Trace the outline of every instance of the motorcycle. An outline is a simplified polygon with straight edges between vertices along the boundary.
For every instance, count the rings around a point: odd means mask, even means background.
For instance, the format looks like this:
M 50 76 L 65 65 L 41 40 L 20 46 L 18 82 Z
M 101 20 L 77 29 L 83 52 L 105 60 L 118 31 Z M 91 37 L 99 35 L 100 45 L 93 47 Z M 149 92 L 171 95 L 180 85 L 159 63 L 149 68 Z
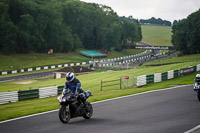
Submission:
M 194 84 L 194 91 L 198 92 L 197 93 L 197 97 L 200 102 L 200 83 L 196 82 Z
M 86 119 L 90 119 L 91 118 L 93 113 L 93 109 L 92 105 L 88 102 L 86 102 L 86 107 L 83 103 L 82 97 L 80 95 L 76 95 L 70 92 L 69 92 L 64 95 L 62 94 L 57 98 L 61 106 L 61 108 L 59 110 L 59 117 L 60 121 L 64 123 L 68 123 L 71 118 L 80 117 L 82 117 Z M 85 97 L 88 98 L 92 95 L 90 91 L 86 91 L 85 93 Z

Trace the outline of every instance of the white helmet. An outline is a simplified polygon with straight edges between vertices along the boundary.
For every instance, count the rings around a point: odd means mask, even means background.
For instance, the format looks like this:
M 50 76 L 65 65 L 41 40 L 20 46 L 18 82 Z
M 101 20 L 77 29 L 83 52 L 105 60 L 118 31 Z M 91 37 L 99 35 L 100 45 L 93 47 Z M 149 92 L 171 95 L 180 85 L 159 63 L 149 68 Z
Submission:
M 198 74 L 197 73 L 196 78 L 200 78 L 200 74 Z
M 73 72 L 68 72 L 66 75 L 66 80 L 71 82 L 72 80 L 73 82 L 74 77 L 75 77 Z

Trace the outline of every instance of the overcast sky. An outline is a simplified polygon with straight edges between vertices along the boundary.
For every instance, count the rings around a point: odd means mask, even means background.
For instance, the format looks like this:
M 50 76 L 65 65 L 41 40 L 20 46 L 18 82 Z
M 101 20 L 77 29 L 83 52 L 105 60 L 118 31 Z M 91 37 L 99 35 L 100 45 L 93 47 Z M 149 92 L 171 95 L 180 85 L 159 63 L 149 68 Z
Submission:
M 85 2 L 102 4 L 110 7 L 120 16 L 125 16 L 127 17 L 132 15 L 134 17 L 132 18 L 141 19 L 148 19 L 152 17 L 164 19 L 162 20 L 168 20 L 172 22 L 175 20 L 177 20 L 185 18 L 192 13 L 199 10 L 200 8 L 200 0 L 80 0 Z

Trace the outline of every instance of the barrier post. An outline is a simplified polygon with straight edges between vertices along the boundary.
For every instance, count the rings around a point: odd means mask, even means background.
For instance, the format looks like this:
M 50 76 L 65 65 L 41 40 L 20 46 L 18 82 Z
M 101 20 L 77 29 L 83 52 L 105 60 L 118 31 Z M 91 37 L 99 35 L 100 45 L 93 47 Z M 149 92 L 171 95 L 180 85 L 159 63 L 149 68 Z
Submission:
M 120 90 L 121 88 L 122 79 L 120 77 Z
M 102 79 L 101 81 L 101 92 L 102 90 Z

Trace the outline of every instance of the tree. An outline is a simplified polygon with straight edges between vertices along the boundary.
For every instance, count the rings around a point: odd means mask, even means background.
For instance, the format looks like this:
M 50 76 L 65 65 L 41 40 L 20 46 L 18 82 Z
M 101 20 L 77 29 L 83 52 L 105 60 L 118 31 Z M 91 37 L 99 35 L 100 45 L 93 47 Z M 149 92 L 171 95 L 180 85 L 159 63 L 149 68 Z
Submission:
M 119 24 L 114 24 L 109 28 L 107 29 L 109 30 L 107 30 L 103 40 L 103 45 L 104 43 L 103 47 L 106 51 L 107 52 L 111 50 L 111 48 L 118 47 L 119 47 L 120 41 L 121 32 L 121 28 Z
M 8 5 L 6 3 L 0 2 L 0 31 L 1 31 L 0 34 L 0 52 L 1 52 L 5 54 L 14 53 L 16 49 L 15 49 L 16 47 L 16 43 L 15 45 L 17 34 L 18 29 L 17 28 L 12 22 L 9 17 L 8 12 Z
M 154 24 L 158 25 L 171 26 L 171 22 L 166 20 L 162 20 L 161 18 L 156 19 L 155 17 L 150 18 L 152 19 L 143 20 L 145 19 L 140 19 L 140 23 L 143 24 Z
M 8 53 L 13 53 L 15 52 L 19 53 L 40 52 L 46 52 L 50 49 L 52 49 L 56 52 L 65 52 L 74 51 L 78 48 L 82 47 L 88 49 L 96 49 L 108 51 L 119 46 L 124 43 L 134 43 L 142 39 L 141 32 L 141 28 L 137 20 L 132 17 L 124 18 L 126 20 L 120 20 L 119 16 L 112 10 L 112 8 L 104 5 L 89 3 L 82 2 L 78 0 L 9 0 L 1 0 L 0 5 L 0 29 L 1 31 L 0 36 L 0 40 L 1 52 L 5 51 Z
M 184 54 L 200 53 L 200 18 L 200 10 L 198 11 L 193 13 L 186 18 L 188 19 L 184 19 L 174 24 L 172 28 L 173 35 L 172 36 L 172 42 L 176 49 L 180 51 Z

